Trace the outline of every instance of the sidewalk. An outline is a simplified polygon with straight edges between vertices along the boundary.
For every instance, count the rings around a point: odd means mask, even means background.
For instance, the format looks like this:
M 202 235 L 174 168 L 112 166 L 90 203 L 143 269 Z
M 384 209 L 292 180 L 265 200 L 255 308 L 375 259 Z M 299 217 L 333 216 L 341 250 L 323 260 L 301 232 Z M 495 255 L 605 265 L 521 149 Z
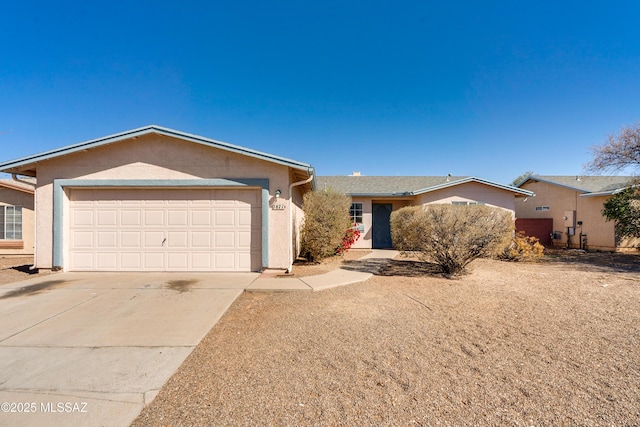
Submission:
M 293 276 L 289 277 L 276 277 L 260 276 L 247 287 L 244 291 L 318 291 L 335 287 L 366 281 L 382 267 L 384 266 L 389 259 L 393 259 L 399 252 L 395 250 L 377 249 L 359 259 L 344 265 L 337 269 L 324 274 L 314 276 L 300 277 Z

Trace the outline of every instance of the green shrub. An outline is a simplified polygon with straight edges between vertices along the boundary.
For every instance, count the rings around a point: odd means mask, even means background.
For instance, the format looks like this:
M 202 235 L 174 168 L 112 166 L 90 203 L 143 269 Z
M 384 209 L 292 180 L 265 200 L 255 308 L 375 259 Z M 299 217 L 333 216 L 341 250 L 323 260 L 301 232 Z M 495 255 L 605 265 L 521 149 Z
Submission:
M 407 207 L 391 213 L 392 238 L 395 248 L 401 251 L 414 253 L 421 259 L 434 262 L 440 266 L 446 275 L 455 275 L 462 273 L 467 265 L 476 258 L 494 256 L 507 245 L 513 234 L 514 222 L 511 213 L 501 209 L 478 205 L 457 206 L 440 204 L 434 204 L 423 207 Z
M 330 190 L 307 192 L 303 200 L 304 221 L 301 233 L 301 255 L 311 261 L 318 261 L 334 255 L 341 246 L 346 233 L 352 226 L 349 214 L 349 210 L 351 203 L 351 198 L 343 194 Z
M 522 261 L 540 259 L 544 254 L 544 247 L 536 237 L 528 236 L 521 232 L 519 232 L 514 236 L 512 241 L 503 251 L 499 256 L 499 258 L 511 261 Z

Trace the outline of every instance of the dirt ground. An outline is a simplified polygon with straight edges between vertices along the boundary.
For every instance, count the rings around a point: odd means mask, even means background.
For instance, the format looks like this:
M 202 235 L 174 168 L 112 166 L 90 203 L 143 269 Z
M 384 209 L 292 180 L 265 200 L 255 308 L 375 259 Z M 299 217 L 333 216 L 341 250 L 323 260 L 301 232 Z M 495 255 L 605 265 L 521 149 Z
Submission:
M 387 262 L 368 282 L 319 292 L 245 293 L 237 300 L 132 425 L 138 426 L 221 425 L 540 425 L 628 426 L 640 424 L 640 255 L 552 251 L 540 262 L 524 264 L 482 259 L 472 263 L 469 274 L 456 279 L 444 279 L 433 265 L 404 257 Z M 344 268 L 359 269 L 373 265 L 356 260 L 361 254 L 312 265 L 300 263 L 293 267 L 296 275 L 320 274 L 342 264 Z M 27 279 L 32 258 L 0 258 L 0 284 Z
M 407 259 L 392 260 L 367 282 L 320 292 L 246 293 L 240 297 L 132 425 L 490 425 L 638 425 L 640 418 L 640 256 L 559 251 L 536 263 L 514 263 L 481 259 L 471 264 L 471 273 L 454 280 L 442 278 L 433 266 Z M 359 269 L 357 260 L 346 264 Z
M 0 256 L 0 285 L 4 284 L 22 281 L 33 277 L 36 275 L 49 274 L 44 272 L 40 272 L 37 270 L 30 270 L 30 268 L 33 264 L 33 256 L 23 257 L 6 257 Z

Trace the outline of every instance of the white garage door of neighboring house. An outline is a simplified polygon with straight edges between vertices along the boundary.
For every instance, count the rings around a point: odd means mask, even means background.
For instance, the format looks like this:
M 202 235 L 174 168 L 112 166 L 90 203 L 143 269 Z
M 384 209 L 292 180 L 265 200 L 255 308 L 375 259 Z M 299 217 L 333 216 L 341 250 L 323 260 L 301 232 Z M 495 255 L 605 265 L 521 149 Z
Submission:
M 69 270 L 76 271 L 257 271 L 261 266 L 261 191 L 252 189 L 72 189 L 70 193 L 69 238 Z

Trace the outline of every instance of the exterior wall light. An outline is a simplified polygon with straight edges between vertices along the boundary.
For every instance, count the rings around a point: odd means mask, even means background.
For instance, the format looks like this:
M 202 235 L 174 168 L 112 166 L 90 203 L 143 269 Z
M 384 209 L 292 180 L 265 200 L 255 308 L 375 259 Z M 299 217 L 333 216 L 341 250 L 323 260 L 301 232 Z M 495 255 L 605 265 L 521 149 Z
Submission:
M 276 199 L 279 199 L 280 195 L 281 197 L 281 192 L 278 188 L 278 190 L 276 190 L 275 195 Z

